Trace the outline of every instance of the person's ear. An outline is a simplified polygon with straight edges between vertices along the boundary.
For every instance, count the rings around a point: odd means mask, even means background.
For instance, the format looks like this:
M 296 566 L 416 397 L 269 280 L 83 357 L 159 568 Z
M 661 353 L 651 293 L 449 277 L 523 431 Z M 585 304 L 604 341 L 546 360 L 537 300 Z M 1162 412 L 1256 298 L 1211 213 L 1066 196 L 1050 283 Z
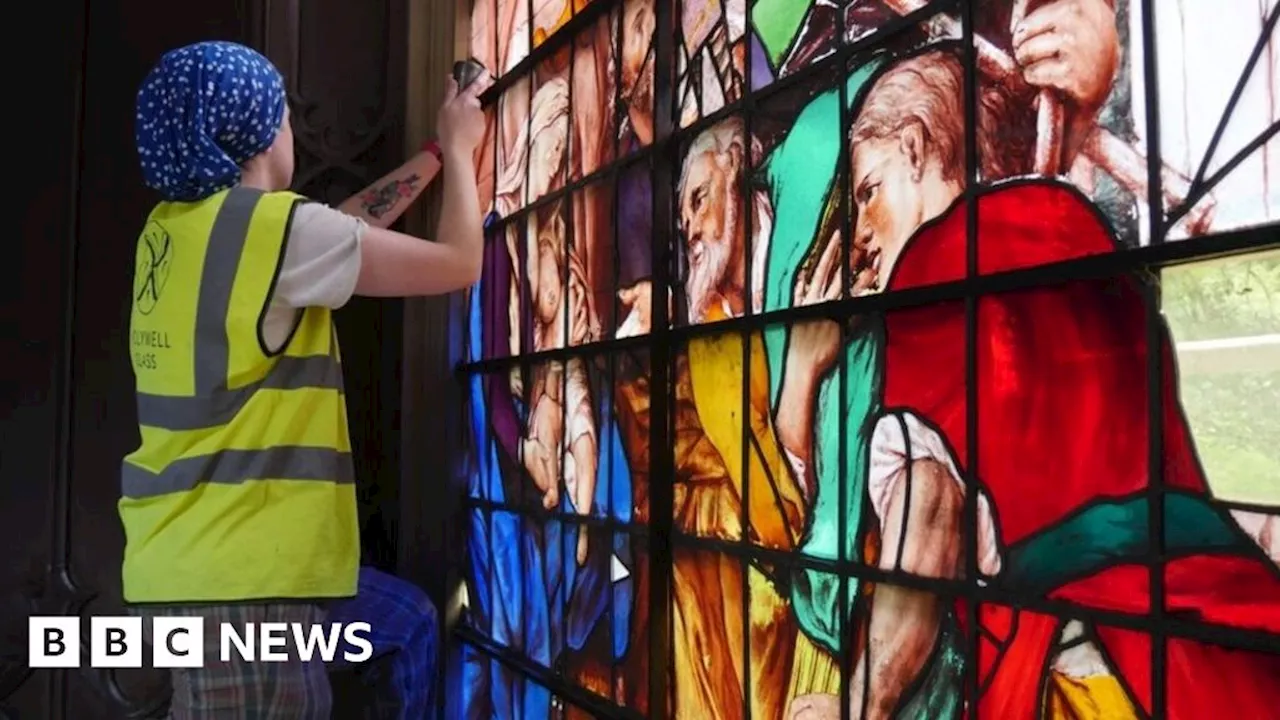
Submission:
M 908 161 L 912 170 L 912 180 L 918 182 L 922 178 L 924 162 L 925 139 L 923 126 L 917 122 L 913 122 L 904 127 L 900 135 L 900 141 L 901 149 Z

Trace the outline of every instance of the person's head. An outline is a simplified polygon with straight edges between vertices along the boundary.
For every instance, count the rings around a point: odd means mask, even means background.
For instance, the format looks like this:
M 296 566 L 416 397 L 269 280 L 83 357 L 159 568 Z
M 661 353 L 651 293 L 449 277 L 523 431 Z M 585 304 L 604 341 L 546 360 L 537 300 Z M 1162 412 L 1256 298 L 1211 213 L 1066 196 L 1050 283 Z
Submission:
M 270 191 L 284 190 L 291 186 L 295 169 L 295 152 L 290 109 L 286 106 L 280 127 L 273 142 L 262 152 L 242 163 L 241 184 Z
M 907 240 L 925 222 L 943 212 L 963 191 L 965 170 L 964 71 L 958 56 L 949 50 L 937 50 L 902 60 L 883 73 L 868 92 L 850 130 L 850 187 L 856 211 L 853 260 L 868 262 L 878 275 L 877 286 L 883 288 Z
M 621 73 L 621 93 L 626 105 L 633 129 L 640 140 L 645 143 L 651 142 L 653 135 L 653 43 L 656 24 L 654 0 L 625 0 L 622 12 L 620 67 Z
M 192 202 L 241 183 L 267 190 L 283 190 L 291 184 L 294 166 L 293 143 L 283 79 L 271 62 L 252 49 L 230 42 L 202 42 L 167 52 L 147 76 L 137 96 L 135 137 L 145 183 L 169 200 Z
M 743 217 L 745 206 L 741 182 L 748 158 L 748 141 L 741 118 L 730 118 L 700 133 L 692 142 L 684 159 L 678 189 L 680 226 L 684 236 L 688 267 L 686 282 L 690 319 L 695 322 L 701 321 L 712 300 L 718 296 L 730 300 L 741 300 L 746 240 L 746 229 Z

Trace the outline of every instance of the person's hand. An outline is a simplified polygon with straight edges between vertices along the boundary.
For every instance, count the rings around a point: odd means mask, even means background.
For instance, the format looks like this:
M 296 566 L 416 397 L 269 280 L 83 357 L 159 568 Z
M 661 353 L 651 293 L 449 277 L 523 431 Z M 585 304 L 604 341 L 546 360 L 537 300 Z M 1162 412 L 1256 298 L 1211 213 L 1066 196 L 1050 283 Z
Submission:
M 478 97 L 490 84 L 484 77 L 479 78 L 466 88 L 460 91 L 453 77 L 448 76 L 445 97 L 437 115 L 437 131 L 442 150 L 446 153 L 454 153 L 461 156 L 470 157 L 483 137 L 485 129 L 484 115 Z
M 839 259 L 842 242 L 842 234 L 837 230 L 829 237 L 816 265 L 807 281 L 802 275 L 798 275 L 793 292 L 793 303 L 797 306 L 815 304 L 839 299 L 841 294 L 841 277 Z
M 1026 16 L 1013 30 L 1013 46 L 1016 59 L 1022 68 L 1024 80 L 1032 86 L 1057 90 L 1067 99 L 1084 108 L 1099 108 L 1110 92 L 1118 65 L 1120 49 L 1114 8 L 1108 0 L 1048 0 Z
M 620 324 L 614 335 L 618 339 L 647 334 L 651 331 L 651 306 L 652 284 L 650 280 L 642 280 L 633 285 L 619 290 L 618 295 L 622 308 L 626 313 L 624 321 Z M 672 317 L 673 311 L 672 294 L 668 290 L 668 317 Z
M 552 510 L 559 504 L 558 469 L 558 458 L 553 450 L 546 448 L 537 440 L 525 437 L 522 441 L 522 455 L 525 466 L 536 487 L 543 492 L 542 502 L 544 509 Z
M 651 282 L 646 280 L 638 282 L 631 286 L 623 288 L 618 291 L 618 297 L 622 308 L 626 313 L 624 321 L 620 324 L 616 333 L 617 338 L 632 337 L 649 333 L 651 329 Z
M 791 327 L 789 344 L 791 348 L 788 365 L 811 379 L 815 379 L 828 371 L 834 363 L 840 347 L 841 333 L 840 325 L 833 320 L 821 319 L 799 322 Z M 806 280 L 798 275 L 792 300 L 795 306 L 810 305 L 839 299 L 841 294 L 841 278 L 839 258 L 842 244 L 840 232 L 832 234 L 811 276 Z

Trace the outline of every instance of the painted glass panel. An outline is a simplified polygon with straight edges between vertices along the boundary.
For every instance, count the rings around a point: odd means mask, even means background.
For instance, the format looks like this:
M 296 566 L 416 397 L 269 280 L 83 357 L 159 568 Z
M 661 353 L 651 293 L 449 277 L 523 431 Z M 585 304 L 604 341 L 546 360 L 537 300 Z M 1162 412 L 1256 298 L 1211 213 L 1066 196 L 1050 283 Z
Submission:
M 529 0 L 475 0 L 471 6 L 469 48 L 471 56 L 482 63 L 494 78 L 498 78 L 514 69 L 529 53 L 530 43 Z
M 618 80 L 619 96 L 618 153 L 620 157 L 652 143 L 654 128 L 654 62 L 655 0 L 623 0 L 618 30 Z
M 470 629 L 550 671 L 535 683 L 476 649 L 466 662 L 469 717 L 586 717 L 607 702 L 617 718 L 663 712 L 674 718 L 1008 718 L 1264 716 L 1280 702 L 1280 545 L 1280 265 L 1275 250 L 1277 93 L 1275 0 L 1230 0 L 1208 8 L 1190 0 L 839 0 L 827 3 L 774 0 L 535 0 L 524 9 L 527 43 L 493 40 L 491 68 L 514 67 L 505 57 L 533 57 L 520 76 L 501 81 L 482 158 L 494 177 L 484 275 L 467 302 Z M 667 689 L 668 707 L 649 707 L 651 683 Z M 671 553 L 663 566 L 647 553 L 654 539 Z M 648 607 L 654 584 L 669 589 L 669 601 Z M 665 296 L 669 324 L 654 326 Z
M 1161 108 L 1159 117 L 1161 154 L 1167 164 L 1185 178 L 1191 178 L 1190 186 L 1170 212 L 1182 218 L 1172 229 L 1171 240 L 1212 231 L 1220 232 L 1280 220 L 1280 140 L 1275 136 L 1280 129 L 1280 32 L 1276 26 L 1280 5 L 1276 0 L 1233 0 L 1207 5 L 1190 0 L 1156 3 L 1154 19 L 1159 36 L 1157 85 Z M 1141 76 L 1133 77 L 1132 96 L 1141 98 L 1147 93 Z M 1135 112 L 1135 127 L 1144 138 L 1145 118 Z M 1130 23 L 1140 10 L 1130 6 Z
M 677 4 L 679 21 L 679 41 L 677 53 L 675 97 L 681 127 L 686 127 L 698 120 L 740 100 L 744 91 L 748 39 L 746 31 L 746 0 L 682 0 Z

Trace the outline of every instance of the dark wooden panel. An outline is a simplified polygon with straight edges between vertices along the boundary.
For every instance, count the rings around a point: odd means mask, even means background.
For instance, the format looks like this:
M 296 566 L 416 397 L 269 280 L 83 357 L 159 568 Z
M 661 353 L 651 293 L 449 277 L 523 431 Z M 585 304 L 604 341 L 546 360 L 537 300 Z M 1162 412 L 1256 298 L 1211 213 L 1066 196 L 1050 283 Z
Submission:
M 36 11 L 52 11 L 49 22 L 28 23 L 23 32 L 48 33 L 49 63 L 41 62 L 37 80 L 54 107 L 46 108 L 35 131 L 50 137 L 35 144 L 46 157 L 23 166 L 35 168 L 25 209 L 17 285 L 21 343 L 10 401 L 18 427 L 6 437 L 3 518 L 5 532 L 22 540 L 3 568 L 3 625 L 6 638 L 25 640 L 25 614 L 30 612 L 103 614 L 120 612 L 119 568 L 122 539 L 115 511 L 120 457 L 136 444 L 130 376 L 125 342 L 132 249 L 138 223 L 155 199 L 142 187 L 133 149 L 133 96 L 146 71 L 164 49 L 203 38 L 242 38 L 241 0 L 207 3 L 198 17 L 159 0 L 134 0 L 115 4 L 44 3 Z M 112 718 L 144 715 L 164 702 L 166 687 L 156 673 L 123 673 L 116 678 L 88 670 L 36 673 L 19 684 L 23 674 L 0 672 L 0 696 L 13 714 L 24 717 Z M 25 664 L 24 642 L 14 648 Z
M 133 96 L 148 67 L 168 47 L 209 37 L 237 39 L 243 35 L 239 0 L 206 3 L 196 18 L 172 3 L 145 0 L 108 4 L 58 0 L 34 5 L 37 19 L 24 24 L 23 34 L 46 51 L 27 79 L 45 105 L 28 118 L 33 133 L 16 151 L 40 153 L 15 164 L 26 169 L 16 190 L 23 216 L 17 263 L 6 263 L 6 362 L 4 456 L 0 518 L 9 548 L 0 578 L 0 712 L 25 718 L 112 718 L 142 715 L 164 701 L 165 687 L 154 674 L 113 677 L 82 671 L 28 673 L 25 668 L 25 617 L 31 613 L 118 613 L 121 536 L 115 513 L 119 459 L 136 441 L 127 353 L 121 336 L 128 301 L 132 248 L 138 223 L 154 200 L 141 186 L 132 144 Z
M 343 0 L 280 0 L 268 4 L 261 20 L 265 52 L 288 78 L 297 154 L 295 190 L 334 205 L 367 186 L 405 160 L 403 134 L 405 58 L 404 20 L 406 0 L 354 3 Z M 343 354 L 344 376 L 362 508 L 363 544 L 368 561 L 386 570 L 395 570 L 396 509 L 400 472 L 398 453 L 402 303 L 397 300 L 354 299 L 335 315 Z
M 77 131 L 75 108 L 81 61 L 82 4 L 71 0 L 56 0 L 29 8 L 36 15 L 24 33 L 43 55 L 39 73 L 14 73 L 20 89 L 17 97 L 44 97 L 44 117 L 28 116 L 22 121 L 28 135 L 14 146 L 14 167 L 24 168 L 20 181 L 11 182 L 12 203 L 23 213 L 19 226 L 21 241 L 0 267 L 4 333 L 0 333 L 0 354 L 4 367 L 0 382 L 0 525 L 4 530 L 4 560 L 0 564 L 0 718 L 39 717 L 33 709 L 42 706 L 48 691 L 48 675 L 31 676 L 26 667 L 26 619 L 43 584 L 50 551 L 51 490 L 55 464 L 57 436 L 56 363 L 62 339 L 61 306 L 66 267 L 64 255 L 72 229 L 72 160 Z
M 327 201 L 359 187 L 399 163 L 402 144 L 398 120 L 403 111 L 403 42 L 391 28 L 404 0 L 383 3 L 311 2 L 304 3 L 257 0 L 214 0 L 196 5 L 146 0 L 91 4 L 84 0 L 51 0 L 35 5 L 36 19 L 23 25 L 23 33 L 44 49 L 33 73 L 17 75 L 44 104 L 24 119 L 36 132 L 17 148 L 17 205 L 23 212 L 19 250 L 4 266 L 3 401 L 3 478 L 0 482 L 0 520 L 7 552 L 0 566 L 0 717 L 92 719 L 153 716 L 166 702 L 166 680 L 155 672 L 26 671 L 26 622 L 31 612 L 100 614 L 120 612 L 119 568 L 123 538 L 115 511 L 120 458 L 137 444 L 126 334 L 132 250 L 139 224 L 156 199 L 142 185 L 133 148 L 133 99 L 144 74 L 164 50 L 201 39 L 240 39 L 260 46 L 270 30 L 293 58 L 280 64 L 294 79 L 295 101 L 303 97 L 315 111 L 299 141 L 302 188 Z M 370 494 L 395 499 L 400 316 L 398 303 L 355 303 L 340 314 L 353 426 L 362 473 L 377 488 L 385 477 L 390 490 Z M 345 81 L 352 74 L 372 81 L 364 84 Z

